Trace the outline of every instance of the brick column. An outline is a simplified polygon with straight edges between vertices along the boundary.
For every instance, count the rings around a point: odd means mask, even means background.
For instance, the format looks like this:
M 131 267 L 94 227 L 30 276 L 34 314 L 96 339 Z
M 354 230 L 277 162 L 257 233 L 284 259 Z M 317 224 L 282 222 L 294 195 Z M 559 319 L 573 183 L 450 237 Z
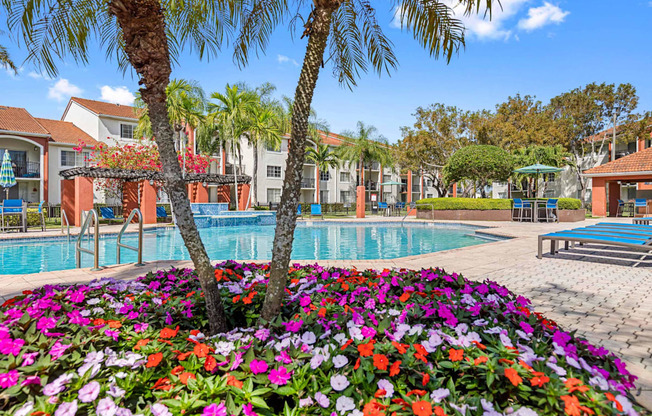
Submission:
M 218 202 L 221 203 L 230 203 L 230 198 L 231 200 L 230 193 L 230 186 L 228 185 L 220 185 L 218 188 Z
M 157 195 L 155 186 L 150 184 L 149 181 L 146 180 L 141 182 L 142 186 L 142 191 L 140 203 L 140 209 L 143 216 L 143 224 L 157 224 L 156 207 Z
M 209 201 L 208 187 L 203 185 L 202 183 L 196 183 L 195 194 L 195 202 L 200 203 L 208 203 Z
M 413 202 L 412 201 L 412 173 L 413 172 L 409 171 L 407 173 L 407 203 Z
M 77 177 L 74 180 L 74 208 L 73 213 L 74 221 L 71 216 L 67 211 L 68 218 L 74 222 L 75 226 L 81 226 L 82 222 L 81 215 L 82 211 L 87 211 L 93 209 L 93 178 Z
M 75 222 L 75 183 L 74 179 L 69 179 L 67 180 L 61 180 L 61 209 L 65 211 L 68 219 L 71 223 L 69 224 L 74 226 Z
M 138 197 L 138 182 L 124 182 L 123 187 L 123 198 L 122 202 L 123 208 L 123 219 L 126 220 L 133 209 L 139 208 Z
M 238 184 L 238 196 L 239 194 L 238 209 L 241 210 L 245 210 L 249 208 L 247 205 L 250 189 L 250 184 Z
M 365 218 L 365 198 L 366 194 L 364 186 L 358 186 L 356 189 L 356 218 Z
M 618 199 L 620 199 L 620 194 L 621 190 L 619 182 L 614 181 L 612 182 L 608 182 L 608 189 L 609 211 L 609 216 L 616 216 L 618 208 Z
M 592 215 L 596 217 L 605 217 L 607 213 L 606 212 L 606 183 L 605 179 L 601 178 L 592 178 Z

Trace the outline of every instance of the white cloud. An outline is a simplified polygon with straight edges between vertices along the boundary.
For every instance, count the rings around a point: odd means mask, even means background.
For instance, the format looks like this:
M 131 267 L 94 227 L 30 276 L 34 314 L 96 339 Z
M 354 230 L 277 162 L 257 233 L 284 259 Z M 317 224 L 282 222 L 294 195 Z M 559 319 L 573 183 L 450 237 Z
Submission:
M 464 15 L 464 5 L 460 5 L 459 0 L 448 0 L 444 1 L 456 11 L 456 17 L 463 22 L 466 32 L 470 37 L 482 40 L 507 40 L 512 36 L 513 30 L 507 27 L 507 21 L 515 16 L 530 0 L 503 0 L 499 3 L 495 2 L 490 15 L 481 9 L 479 13 L 473 13 L 467 16 Z
M 548 2 L 544 2 L 543 6 L 530 8 L 528 12 L 528 17 L 520 20 L 518 24 L 518 27 L 523 30 L 530 31 L 541 28 L 550 24 L 559 24 L 563 22 L 565 18 L 571 12 L 564 11 L 559 7 Z
M 113 87 L 106 85 L 101 87 L 101 99 L 108 102 L 115 104 L 126 105 L 133 105 L 135 97 L 125 86 Z
M 30 71 L 27 75 L 29 77 L 35 79 L 39 79 L 50 80 L 53 79 L 48 76 L 34 71 Z
M 277 61 L 281 64 L 286 63 L 290 63 L 295 66 L 299 66 L 298 62 L 297 61 L 293 59 L 288 57 L 289 56 L 282 55 L 278 54 L 280 55 L 277 55 Z
M 402 4 L 401 4 L 394 8 L 394 13 L 392 21 L 390 23 L 390 27 L 394 28 L 401 29 L 401 19 L 403 12 L 403 8 Z
M 66 100 L 72 96 L 78 96 L 82 94 L 82 89 L 75 85 L 70 83 L 67 79 L 62 78 L 57 81 L 53 86 L 49 88 L 48 94 L 48 98 L 60 101 Z

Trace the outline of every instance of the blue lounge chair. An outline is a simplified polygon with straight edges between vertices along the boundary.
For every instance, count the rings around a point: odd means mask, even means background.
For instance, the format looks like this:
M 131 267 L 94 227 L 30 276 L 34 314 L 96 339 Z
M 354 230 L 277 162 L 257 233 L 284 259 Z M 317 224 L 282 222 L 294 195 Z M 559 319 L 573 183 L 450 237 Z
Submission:
M 384 210 L 384 215 L 388 215 L 389 213 L 388 208 L 388 204 L 385 202 L 378 202 L 378 207 L 379 211 L 382 210 Z
M 38 207 L 38 214 L 40 218 L 41 222 L 42 231 L 45 231 L 46 228 L 45 223 L 45 218 L 44 207 L 45 201 L 41 201 Z
M 314 216 L 320 216 L 323 220 L 324 218 L 322 213 L 322 209 L 321 204 L 311 204 L 311 209 L 310 216 L 311 220 Z
M 301 217 L 301 218 L 303 217 L 302 212 L 302 205 L 299 203 L 297 207 L 297 217 Z
M 165 222 L 169 217 L 167 213 L 167 212 L 163 206 L 157 206 L 156 209 L 156 213 L 157 219 L 163 219 Z
M 645 208 L 645 216 L 649 215 L 648 209 L 647 200 L 643 198 L 636 198 L 634 202 L 634 216 L 636 216 L 639 208 Z
M 588 227 L 551 233 L 538 236 L 538 258 L 542 259 L 543 243 L 546 239 L 551 242 L 550 253 L 554 255 L 558 250 L 557 245 L 559 241 L 564 241 L 567 250 L 569 243 L 592 243 L 601 244 L 609 246 L 619 246 L 642 251 L 652 251 L 652 230 L 645 228 L 625 227 L 621 228 L 611 225 L 612 226 L 594 227 L 590 226 Z
M 0 219 L 1 223 L 0 229 L 3 231 L 7 229 L 19 229 L 26 233 L 27 228 L 26 209 L 26 203 L 21 199 L 5 199 L 2 204 L 0 208 Z M 5 217 L 9 217 L 12 216 L 19 216 L 19 225 L 14 226 L 5 225 Z
M 110 224 L 114 221 L 120 221 L 115 216 L 112 208 L 108 207 L 100 207 L 100 211 L 101 215 L 102 218 L 109 221 Z
M 518 221 L 523 221 L 524 215 L 523 216 L 524 211 L 528 210 L 529 208 L 530 212 L 530 218 L 532 218 L 532 204 L 519 198 L 515 198 L 513 199 L 514 203 L 512 217 L 513 220 L 518 218 Z M 514 212 L 517 211 L 518 209 L 519 215 L 515 218 L 514 217 Z
M 640 218 L 634 218 L 633 220 L 633 224 L 638 225 L 651 225 L 652 219 L 652 217 L 644 217 Z
M 619 199 L 617 200 L 618 204 L 616 215 L 616 217 L 621 216 L 623 216 L 624 211 L 625 207 L 625 203 L 623 200 Z

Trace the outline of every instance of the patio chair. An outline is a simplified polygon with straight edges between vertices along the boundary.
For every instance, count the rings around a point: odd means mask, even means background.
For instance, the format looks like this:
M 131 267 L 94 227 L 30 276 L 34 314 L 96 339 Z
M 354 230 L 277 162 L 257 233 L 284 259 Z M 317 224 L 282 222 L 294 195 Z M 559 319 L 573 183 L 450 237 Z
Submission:
M 634 216 L 636 216 L 639 208 L 645 208 L 645 215 L 649 215 L 648 209 L 647 200 L 643 198 L 638 198 L 634 200 Z
M 42 231 L 44 231 L 46 230 L 45 219 L 45 213 L 44 206 L 46 203 L 45 201 L 41 201 L 38 207 L 38 214 L 40 219 Z
M 559 222 L 558 213 L 558 199 L 548 199 L 546 203 L 545 209 L 546 215 L 546 222 L 549 222 L 551 218 L 554 222 Z
M 625 203 L 623 200 L 619 199 L 617 200 L 618 204 L 616 215 L 616 217 L 621 216 L 623 216 L 624 211 L 625 207 Z
M 26 211 L 26 203 L 21 199 L 5 199 L 2 204 L 0 211 L 1 214 L 0 219 L 1 229 L 3 232 L 7 229 L 19 229 L 26 233 L 27 228 Z M 5 225 L 5 217 L 10 217 L 13 216 L 19 216 L 19 225 L 13 226 Z
M 406 208 L 405 207 L 405 203 L 403 202 L 396 202 L 395 205 L 396 215 L 398 215 L 400 216 L 402 209 Z
M 324 219 L 324 217 L 322 213 L 322 209 L 321 204 L 311 204 L 311 208 L 310 217 L 311 219 L 316 216 L 318 216 Z
M 531 219 L 533 211 L 531 202 L 524 201 L 520 198 L 513 198 L 514 204 L 512 214 L 512 220 L 515 220 L 514 216 L 514 212 L 518 210 L 519 214 L 515 217 L 519 221 L 523 221 L 524 216 L 524 212 L 526 212 L 529 208 L 530 214 Z
M 156 209 L 156 213 L 157 219 L 162 219 L 163 221 L 167 221 L 169 217 L 166 210 L 165 211 L 165 207 L 161 206 L 157 206 Z
M 389 208 L 387 202 L 378 202 L 378 207 L 379 211 L 381 210 L 385 211 L 383 213 L 383 215 L 388 215 L 389 211 Z
M 114 221 L 118 222 L 119 220 L 115 216 L 112 208 L 108 207 L 100 207 L 100 211 L 102 219 L 108 220 L 110 224 Z

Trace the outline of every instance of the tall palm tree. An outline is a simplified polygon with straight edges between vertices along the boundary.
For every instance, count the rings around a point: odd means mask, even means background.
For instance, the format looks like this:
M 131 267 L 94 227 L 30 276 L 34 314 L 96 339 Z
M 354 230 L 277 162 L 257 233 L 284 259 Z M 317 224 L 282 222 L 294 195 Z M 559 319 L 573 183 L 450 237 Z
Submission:
M 9 29 L 20 34 L 28 51 L 28 59 L 52 76 L 58 75 L 57 62 L 71 57 L 78 63 L 86 64 L 89 60 L 93 38 L 105 51 L 107 56 L 117 60 L 119 67 L 125 69 L 131 66 L 139 78 L 141 98 L 146 105 L 152 128 L 152 132 L 160 153 L 164 185 L 174 208 L 179 230 L 196 269 L 203 291 L 211 334 L 227 330 L 223 306 L 211 263 L 196 227 L 191 211 L 185 183 L 174 145 L 174 131 L 168 115 L 166 88 L 170 82 L 171 62 L 176 60 L 182 50 L 198 51 L 201 57 L 215 56 L 222 41 L 225 26 L 230 27 L 235 9 L 242 3 L 217 0 L 210 2 L 211 10 L 205 11 L 205 0 L 111 0 L 1 0 L 8 17 Z
M 10 56 L 5 46 L 0 45 L 0 67 L 4 68 L 5 69 L 10 69 L 16 74 L 18 73 L 18 69 L 15 65 Z M 0 34 L 2 34 L 1 30 Z
M 320 172 L 324 171 L 328 172 L 329 168 L 336 168 L 340 166 L 341 162 L 340 158 L 337 152 L 333 151 L 330 146 L 322 142 L 317 141 L 314 147 L 308 147 L 305 158 L 315 164 L 317 172 L 316 173 L 316 188 L 315 203 L 320 203 Z
M 392 162 L 391 148 L 383 137 L 377 135 L 377 129 L 373 126 L 367 126 L 362 121 L 358 121 L 356 131 L 349 131 L 342 133 L 353 140 L 347 145 L 343 145 L 339 149 L 341 159 L 358 165 L 359 175 L 359 185 L 366 187 L 365 178 L 365 166 L 369 166 L 370 172 L 372 162 L 377 162 L 384 166 L 390 166 Z
M 244 12 L 241 17 L 242 27 L 235 45 L 235 59 L 242 65 L 246 64 L 253 49 L 256 53 L 268 44 L 274 28 L 288 17 L 292 15 L 292 22 L 304 21 L 303 37 L 308 38 L 304 59 L 295 94 L 291 130 L 289 155 L 287 161 L 281 201 L 278 211 L 269 281 L 265 301 L 260 315 L 263 320 L 272 319 L 279 313 L 286 283 L 296 220 L 311 104 L 320 70 L 326 61 L 331 62 L 334 67 L 334 74 L 342 84 L 351 87 L 356 86 L 356 78 L 371 67 L 374 72 L 381 73 L 389 72 L 397 67 L 397 60 L 393 52 L 392 43 L 384 34 L 381 24 L 377 21 L 375 9 L 369 0 L 329 0 L 297 1 L 291 12 L 286 1 L 269 1 L 243 0 Z M 445 56 L 449 61 L 452 56 L 464 43 L 464 27 L 461 21 L 455 18 L 455 10 L 444 0 L 392 0 L 392 4 L 397 12 L 395 17 L 402 28 L 412 33 L 413 37 L 434 57 Z M 469 14 L 479 11 L 482 4 L 490 14 L 493 0 L 462 0 L 456 5 L 458 14 Z M 328 60 L 323 57 L 328 46 L 330 47 Z
M 279 119 L 276 113 L 269 107 L 259 100 L 251 109 L 250 116 L 250 121 L 247 135 L 249 143 L 253 148 L 253 204 L 256 205 L 258 201 L 257 197 L 258 193 L 258 160 L 259 150 L 261 146 L 280 148 L 282 141 L 281 134 L 279 128 Z

